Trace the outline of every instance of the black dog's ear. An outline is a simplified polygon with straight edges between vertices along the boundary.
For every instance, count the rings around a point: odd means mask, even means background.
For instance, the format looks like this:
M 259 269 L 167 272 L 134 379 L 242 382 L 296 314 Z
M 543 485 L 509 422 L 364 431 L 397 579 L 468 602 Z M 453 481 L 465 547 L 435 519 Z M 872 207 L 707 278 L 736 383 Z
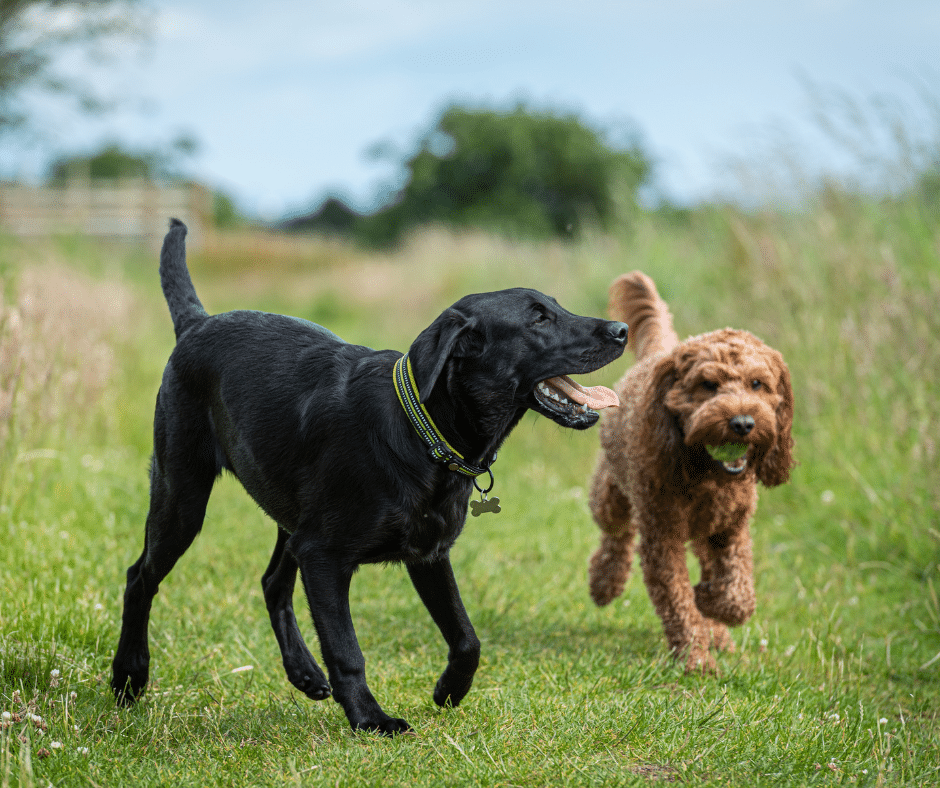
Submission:
M 459 349 L 458 345 L 467 337 L 476 324 L 475 319 L 467 317 L 455 309 L 449 308 L 415 339 L 409 351 L 421 403 L 427 401 L 446 363 Z

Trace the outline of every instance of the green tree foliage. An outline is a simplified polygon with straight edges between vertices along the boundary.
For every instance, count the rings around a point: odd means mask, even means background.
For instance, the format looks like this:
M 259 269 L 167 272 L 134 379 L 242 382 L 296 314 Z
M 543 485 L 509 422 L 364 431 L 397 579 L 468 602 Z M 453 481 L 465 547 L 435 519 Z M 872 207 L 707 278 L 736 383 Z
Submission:
M 404 161 L 404 183 L 375 214 L 362 216 L 331 198 L 317 212 L 291 220 L 283 225 L 287 230 L 328 232 L 352 236 L 370 245 L 395 244 L 410 228 L 434 222 L 456 227 L 480 227 L 504 234 L 534 237 L 576 237 L 589 225 L 608 231 L 636 208 L 637 191 L 651 174 L 651 160 L 632 132 L 624 144 L 616 145 L 574 115 L 535 110 L 521 104 L 509 111 L 451 106 L 445 110 Z M 379 144 L 377 158 L 394 158 L 393 146 Z
M 634 205 L 637 190 L 650 174 L 650 159 L 634 139 L 626 149 L 613 149 L 597 131 L 584 124 L 577 116 L 534 111 L 520 105 L 510 112 L 452 106 L 443 112 L 432 131 L 424 137 L 418 150 L 405 164 L 409 179 L 397 197 L 396 206 L 407 224 L 439 222 L 460 226 L 481 226 L 515 234 L 572 236 L 591 223 L 609 230 L 622 213 L 623 202 Z
M 61 55 L 78 51 L 94 61 L 104 62 L 118 41 L 139 38 L 145 26 L 145 13 L 138 0 L 0 0 L 0 134 L 25 126 L 28 120 L 23 100 L 24 95 L 30 91 L 56 94 L 74 99 L 83 110 L 94 111 L 106 108 L 109 100 L 90 85 L 62 72 L 55 67 L 55 59 Z
M 198 142 L 184 134 L 164 149 L 142 150 L 131 150 L 116 142 L 108 143 L 94 153 L 66 155 L 53 161 L 49 168 L 48 181 L 55 185 L 60 185 L 74 178 L 102 179 L 141 178 L 155 180 L 179 180 L 184 159 L 193 156 L 198 149 Z

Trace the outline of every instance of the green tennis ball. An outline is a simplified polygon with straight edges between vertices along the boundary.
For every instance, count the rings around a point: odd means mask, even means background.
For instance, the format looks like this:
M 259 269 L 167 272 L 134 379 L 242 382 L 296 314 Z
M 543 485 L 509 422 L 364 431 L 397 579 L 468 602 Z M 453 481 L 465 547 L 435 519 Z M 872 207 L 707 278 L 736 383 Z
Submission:
M 745 455 L 748 449 L 747 444 L 735 443 L 728 443 L 716 446 L 705 446 L 708 452 L 712 458 L 719 462 L 728 463 L 736 461 Z

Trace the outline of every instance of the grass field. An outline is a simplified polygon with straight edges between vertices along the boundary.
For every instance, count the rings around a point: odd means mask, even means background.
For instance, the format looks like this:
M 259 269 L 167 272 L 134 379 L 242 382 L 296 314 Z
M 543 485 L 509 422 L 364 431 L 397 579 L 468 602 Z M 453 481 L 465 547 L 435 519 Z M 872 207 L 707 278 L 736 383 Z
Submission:
M 209 311 L 256 307 L 320 321 L 350 341 L 402 350 L 438 312 L 465 293 L 522 284 L 545 290 L 574 312 L 603 315 L 608 282 L 622 271 L 640 267 L 656 279 L 683 336 L 728 325 L 749 329 L 782 351 L 792 371 L 797 400 L 795 435 L 799 464 L 788 486 L 763 491 L 754 526 L 758 612 L 734 634 L 738 652 L 721 658 L 719 677 L 686 676 L 671 660 L 640 576 L 633 575 L 621 600 L 597 610 L 586 593 L 586 562 L 597 540 L 584 498 L 598 439 L 529 415 L 509 439 L 495 468 L 502 515 L 470 520 L 452 555 L 465 602 L 484 648 L 474 687 L 459 709 L 440 710 L 430 698 L 447 650 L 400 567 L 364 567 L 353 581 L 352 608 L 373 691 L 388 712 L 408 719 L 416 734 L 391 740 L 351 732 L 338 704 L 311 702 L 289 687 L 259 589 L 276 530 L 230 477 L 216 486 L 203 533 L 163 585 L 153 607 L 151 689 L 136 709 L 117 710 L 106 684 L 119 626 L 124 571 L 142 548 L 153 401 L 174 334 L 158 286 L 156 255 L 96 246 L 75 237 L 30 244 L 0 236 L 0 540 L 0 737 L 0 786 L 408 785 L 928 785 L 940 782 L 940 428 L 940 237 L 936 224 L 915 205 L 874 203 L 832 195 L 806 213 L 744 217 L 728 209 L 704 212 L 682 226 L 648 218 L 622 239 L 593 238 L 574 246 L 540 246 L 427 231 L 394 256 L 370 256 L 333 244 L 288 245 L 261 236 L 216 242 L 190 258 L 196 287 Z M 610 385 L 630 362 L 627 357 L 588 379 Z M 316 651 L 313 627 L 303 615 L 301 627 Z

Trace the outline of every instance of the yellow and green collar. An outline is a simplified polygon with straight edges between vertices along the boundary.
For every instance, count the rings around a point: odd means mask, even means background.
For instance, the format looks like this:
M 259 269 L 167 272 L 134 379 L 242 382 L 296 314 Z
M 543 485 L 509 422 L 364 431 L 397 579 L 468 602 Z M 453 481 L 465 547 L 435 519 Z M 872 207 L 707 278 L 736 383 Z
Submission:
M 489 466 L 495 459 L 495 454 L 486 467 L 475 466 L 467 462 L 462 455 L 451 446 L 434 423 L 424 405 L 420 402 L 410 360 L 406 352 L 395 364 L 393 372 L 394 387 L 399 400 L 406 414 L 420 437 L 429 446 L 429 453 L 433 461 L 446 463 L 449 470 L 474 478 L 489 471 Z

